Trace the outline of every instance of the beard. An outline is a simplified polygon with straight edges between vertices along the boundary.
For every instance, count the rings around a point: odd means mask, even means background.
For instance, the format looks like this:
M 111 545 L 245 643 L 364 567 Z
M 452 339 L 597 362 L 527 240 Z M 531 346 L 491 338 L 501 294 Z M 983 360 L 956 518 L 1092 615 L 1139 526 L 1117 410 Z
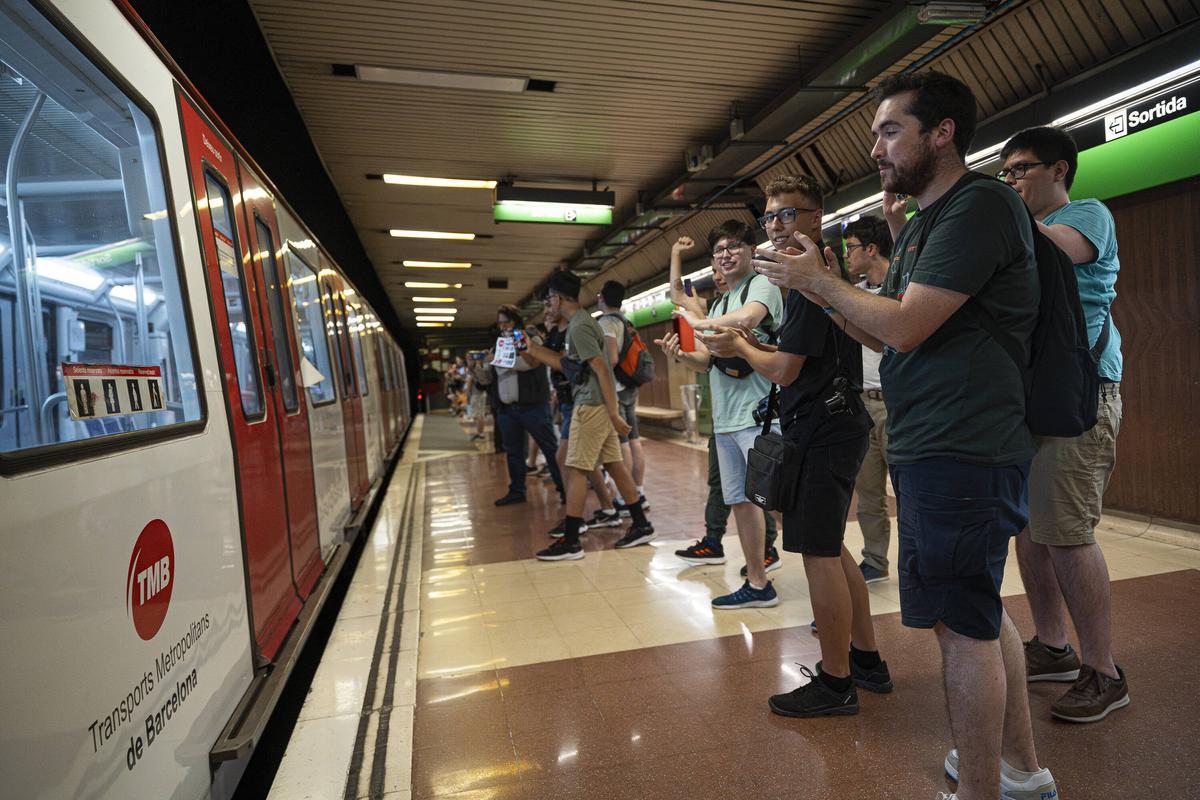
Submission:
M 883 179 L 883 190 L 893 193 L 916 196 L 922 193 L 936 176 L 937 156 L 928 136 L 923 136 L 920 141 L 918 152 L 911 164 L 902 166 L 894 162 L 889 162 L 892 169 L 891 174 Z

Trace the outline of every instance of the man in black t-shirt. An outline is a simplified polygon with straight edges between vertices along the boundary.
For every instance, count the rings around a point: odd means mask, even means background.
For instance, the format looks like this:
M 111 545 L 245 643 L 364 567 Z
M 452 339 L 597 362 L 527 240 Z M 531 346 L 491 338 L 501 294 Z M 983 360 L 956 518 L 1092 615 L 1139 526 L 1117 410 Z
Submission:
M 795 458 L 801 463 L 793 510 L 783 513 L 783 549 L 802 554 L 817 628 L 820 632 L 821 656 L 813 680 L 796 690 L 770 698 L 770 708 L 779 715 L 803 717 L 852 714 L 859 710 L 856 685 L 875 692 L 891 692 L 892 684 L 886 663 L 880 659 L 871 620 L 869 596 L 862 573 L 842 542 L 855 480 L 867 447 L 867 433 L 873 425 L 858 395 L 862 382 L 861 347 L 834 324 L 820 307 L 793 290 L 786 295 L 784 320 L 777 348 L 760 343 L 756 338 L 724 327 L 700 336 L 715 355 L 742 357 L 757 371 L 782 388 L 779 396 L 780 420 L 785 438 L 795 443 Z M 774 246 L 788 247 L 797 231 L 820 240 L 823 196 L 818 183 L 807 175 L 780 178 L 766 186 L 766 214 L 759 219 Z

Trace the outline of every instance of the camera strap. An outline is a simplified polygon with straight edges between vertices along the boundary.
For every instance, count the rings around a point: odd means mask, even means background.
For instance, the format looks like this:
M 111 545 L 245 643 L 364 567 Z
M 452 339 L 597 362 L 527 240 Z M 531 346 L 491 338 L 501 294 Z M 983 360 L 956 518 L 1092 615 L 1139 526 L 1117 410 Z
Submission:
M 778 394 L 778 386 L 772 383 L 769 395 L 767 408 L 762 430 L 762 435 L 766 436 L 770 433 L 772 421 L 774 419 L 777 408 Z

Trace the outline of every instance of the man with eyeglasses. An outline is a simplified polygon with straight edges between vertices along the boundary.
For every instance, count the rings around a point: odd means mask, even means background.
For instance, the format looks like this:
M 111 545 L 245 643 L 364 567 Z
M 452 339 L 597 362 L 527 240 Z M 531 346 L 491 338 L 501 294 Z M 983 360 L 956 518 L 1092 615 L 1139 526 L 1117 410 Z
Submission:
M 794 506 L 782 514 L 784 550 L 802 555 L 822 654 L 813 671 L 802 668 L 811 680 L 793 691 L 771 697 L 768 704 L 775 714 L 796 717 L 857 714 L 859 707 L 857 687 L 884 694 L 894 688 L 886 663 L 880 657 L 871 618 L 869 592 L 857 562 L 844 545 L 845 528 L 856 479 L 867 450 L 871 419 L 860 399 L 862 380 L 861 346 L 832 323 L 823 309 L 796 291 L 788 291 L 778 348 L 768 347 L 726 326 L 701 338 L 716 355 L 743 357 L 754 369 L 780 387 L 779 414 L 784 437 L 793 444 L 795 464 Z M 770 239 L 770 250 L 791 251 L 797 232 L 820 243 L 823 199 L 822 187 L 810 176 L 785 176 L 766 185 L 766 213 L 759 219 Z
M 713 408 L 713 426 L 724 501 L 733 509 L 743 552 L 747 561 L 746 582 L 735 592 L 714 598 L 712 605 L 717 609 L 777 606 L 779 600 L 773 584 L 766 578 L 765 566 L 759 555 L 765 549 L 765 529 L 762 511 L 747 499 L 745 492 L 746 458 L 761 428 L 754 420 L 753 412 L 770 388 L 770 383 L 741 359 L 713 359 L 703 343 L 697 342 L 695 352 L 681 351 L 678 337 L 672 333 L 657 341 L 666 353 L 698 373 L 709 373 Z M 782 293 L 751 269 L 755 243 L 753 229 L 746 223 L 730 219 L 710 230 L 708 240 L 714 272 L 720 272 L 730 290 L 709 308 L 708 324 L 745 327 L 765 342 L 779 326 L 783 313 Z M 675 312 L 695 328 L 702 320 L 687 309 Z
M 725 564 L 726 560 L 723 542 L 731 509 L 724 501 L 715 435 L 708 439 L 708 493 L 704 512 L 705 535 L 690 546 L 675 551 L 675 555 L 687 563 L 698 566 Z M 682 276 L 683 255 L 696 246 L 691 237 L 681 236 L 672 247 L 669 265 L 669 298 L 674 304 L 691 310 L 698 316 L 706 316 L 709 309 L 705 299 L 694 293 L 687 294 Z M 768 572 L 781 568 L 782 564 L 775 544 L 778 534 L 776 521 L 770 513 L 763 510 L 765 533 L 764 570 Z M 712 277 L 718 300 L 728 289 L 720 270 L 713 269 Z M 744 578 L 748 572 L 744 564 L 740 572 Z
M 1070 201 L 1069 194 L 1077 168 L 1077 148 L 1069 133 L 1049 126 L 1023 130 L 1007 142 L 1001 152 L 1004 167 L 998 175 L 1017 191 L 1042 229 L 1073 261 L 1090 343 L 1098 357 L 1100 383 L 1097 425 L 1077 438 L 1039 437 L 1029 476 L 1029 524 L 1017 538 L 1018 562 L 1033 616 L 1035 637 L 1024 645 L 1028 681 L 1074 681 L 1074 685 L 1050 707 L 1053 717 L 1073 722 L 1094 722 L 1131 702 L 1124 673 L 1112 654 L 1110 580 L 1104 556 L 1094 534 L 1101 515 L 1103 495 L 1115 466 L 1116 441 L 1123 413 L 1119 387 L 1122 374 L 1121 337 L 1110 316 L 1120 264 L 1113 216 L 1101 202 L 1093 199 Z M 1078 657 L 1069 643 L 1065 612 L 1069 612 L 1081 642 Z

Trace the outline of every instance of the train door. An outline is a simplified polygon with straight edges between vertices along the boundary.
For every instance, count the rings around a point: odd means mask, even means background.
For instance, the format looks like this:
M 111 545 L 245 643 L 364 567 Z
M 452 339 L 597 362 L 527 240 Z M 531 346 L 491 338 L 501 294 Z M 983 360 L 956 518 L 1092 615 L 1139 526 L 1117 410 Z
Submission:
M 186 100 L 181 99 L 181 112 L 193 198 L 196 205 L 205 271 L 210 293 L 231 433 L 233 438 L 246 573 L 254 637 L 262 660 L 272 660 L 302 605 L 293 585 L 280 435 L 271 388 L 263 379 L 263 357 L 266 353 L 261 321 L 258 280 L 253 270 L 244 218 L 235 206 L 242 202 L 234 155 L 221 138 Z
M 369 488 L 361 395 L 358 388 L 355 365 L 351 351 L 347 318 L 341 280 L 335 273 L 322 279 L 322 302 L 326 307 L 326 318 L 331 321 L 340 383 L 347 457 L 347 469 L 352 509 L 357 509 L 361 504 Z
M 274 419 L 279 432 L 289 535 L 294 582 L 301 598 L 307 598 L 324 568 L 320 558 L 311 443 L 307 407 L 300 395 L 301 381 L 295 343 L 292 337 L 294 326 L 289 316 L 291 305 L 286 295 L 286 271 L 282 264 L 282 253 L 273 200 L 251 173 L 241 163 L 242 208 L 249 237 L 255 283 L 258 289 L 259 319 L 267 345 L 262 349 L 268 390 L 274 401 Z

